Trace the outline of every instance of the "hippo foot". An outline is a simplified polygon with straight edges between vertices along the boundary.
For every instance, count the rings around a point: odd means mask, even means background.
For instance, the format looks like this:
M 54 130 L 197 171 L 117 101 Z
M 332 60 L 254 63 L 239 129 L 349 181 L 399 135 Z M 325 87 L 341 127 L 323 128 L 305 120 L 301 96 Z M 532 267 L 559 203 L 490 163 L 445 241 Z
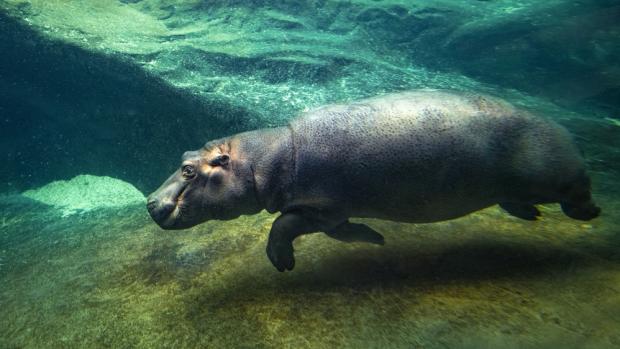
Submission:
M 325 231 L 327 235 L 337 240 L 345 242 L 365 242 L 380 245 L 385 245 L 385 238 L 379 233 L 366 225 L 362 224 L 350 223 L 348 220 L 331 229 Z
M 504 202 L 506 203 L 500 203 L 499 206 L 506 211 L 511 215 L 521 219 L 533 221 L 537 220 L 541 216 L 541 212 L 532 204 L 524 203 Z
M 271 238 L 267 245 L 267 250 L 266 248 L 267 255 L 271 262 L 275 267 L 278 271 L 283 272 L 286 270 L 293 270 L 295 263 L 294 252 L 293 247 L 291 242 L 283 241 L 274 242 Z
M 580 205 L 576 205 L 568 203 L 561 203 L 561 207 L 563 212 L 568 216 L 574 219 L 586 221 L 590 220 L 599 216 L 601 211 L 599 207 L 595 205 L 591 202 L 589 202 Z

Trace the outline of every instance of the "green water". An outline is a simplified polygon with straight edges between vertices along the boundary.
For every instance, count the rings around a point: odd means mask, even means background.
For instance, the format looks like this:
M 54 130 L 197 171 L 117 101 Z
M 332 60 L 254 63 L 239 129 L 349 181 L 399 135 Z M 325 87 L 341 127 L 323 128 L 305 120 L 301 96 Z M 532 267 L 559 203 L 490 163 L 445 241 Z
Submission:
M 433 1 L 234 1 L 139 1 L 32 1 L 0 0 L 0 145 L 3 149 L 0 170 L 0 348 L 615 348 L 620 346 L 620 19 L 620 4 L 614 1 L 453 0 Z M 574 135 L 592 177 L 594 198 L 604 213 L 588 223 L 567 218 L 556 204 L 540 206 L 543 216 L 536 222 L 518 220 L 495 206 L 455 220 L 431 224 L 408 224 L 370 219 L 359 220 L 385 235 L 386 246 L 340 243 L 319 233 L 295 240 L 297 265 L 293 272 L 277 273 L 264 253 L 273 215 L 264 212 L 225 222 L 214 220 L 184 231 L 161 231 L 145 210 L 145 197 L 169 176 L 184 151 L 202 146 L 206 141 L 250 129 L 283 125 L 298 113 L 325 104 L 415 88 L 442 88 L 489 93 L 562 124 Z

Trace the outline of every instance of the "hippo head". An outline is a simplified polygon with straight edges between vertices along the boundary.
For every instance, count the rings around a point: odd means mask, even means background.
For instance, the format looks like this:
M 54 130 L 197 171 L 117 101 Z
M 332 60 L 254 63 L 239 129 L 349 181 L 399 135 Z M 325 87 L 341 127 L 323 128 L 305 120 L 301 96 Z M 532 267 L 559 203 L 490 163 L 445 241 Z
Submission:
M 254 178 L 250 163 L 239 154 L 231 144 L 231 140 L 219 140 L 208 143 L 201 150 L 184 152 L 180 168 L 165 181 L 162 186 L 149 196 L 147 202 L 147 208 L 154 221 L 164 229 L 184 229 L 212 219 L 225 220 L 236 218 L 243 214 L 257 213 L 260 209 L 256 197 Z

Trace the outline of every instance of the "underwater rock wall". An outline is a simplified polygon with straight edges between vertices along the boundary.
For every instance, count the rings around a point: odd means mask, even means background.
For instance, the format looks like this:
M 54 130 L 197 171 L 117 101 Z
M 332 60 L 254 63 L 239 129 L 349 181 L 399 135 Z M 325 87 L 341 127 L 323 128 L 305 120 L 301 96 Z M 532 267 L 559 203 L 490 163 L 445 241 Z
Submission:
M 506 14 L 483 21 L 473 21 L 460 27 L 445 40 L 438 53 L 450 58 L 443 67 L 454 65 L 465 74 L 474 78 L 523 90 L 529 93 L 546 97 L 563 106 L 573 109 L 589 104 L 618 115 L 619 110 L 620 92 L 620 71 L 616 63 L 620 57 L 620 4 L 616 1 L 545 1 L 524 11 L 506 9 Z
M 249 112 L 221 101 L 203 100 L 182 92 L 123 57 L 88 51 L 72 44 L 49 39 L 15 20 L 0 13 L 0 68 L 0 112 L 3 116 L 0 131 L 0 145 L 4 149 L 0 177 L 5 178 L 0 184 L 5 190 L 19 190 L 62 178 L 68 179 L 79 173 L 111 174 L 129 181 L 141 189 L 151 188 L 166 175 L 153 175 L 156 168 L 171 172 L 170 161 L 179 157 L 181 150 L 200 147 L 205 139 L 249 127 L 245 125 Z M 199 123 L 209 123 L 209 127 L 195 127 Z
M 620 73 L 617 67 L 620 6 L 611 1 L 459 1 L 205 1 L 79 1 L 7 0 L 0 3 L 0 111 L 2 118 L 0 144 L 6 151 L 0 171 L 0 191 L 17 191 L 83 173 L 108 175 L 128 181 L 146 193 L 160 183 L 173 168 L 184 150 L 196 149 L 209 139 L 253 128 L 283 124 L 298 112 L 321 104 L 399 90 L 424 87 L 475 90 L 502 95 L 513 102 L 537 107 L 549 101 L 590 115 L 617 117 Z M 541 99 L 535 103 L 512 87 Z M 595 28 L 583 23 L 597 23 Z

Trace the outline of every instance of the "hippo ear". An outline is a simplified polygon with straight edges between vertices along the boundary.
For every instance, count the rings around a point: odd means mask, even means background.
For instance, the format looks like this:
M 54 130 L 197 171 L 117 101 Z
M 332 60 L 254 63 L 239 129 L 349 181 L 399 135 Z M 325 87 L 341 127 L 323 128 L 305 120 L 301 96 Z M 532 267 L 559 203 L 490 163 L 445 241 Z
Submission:
M 208 163 L 212 166 L 224 166 L 228 164 L 229 160 L 229 155 L 225 154 L 219 154 L 211 159 Z

